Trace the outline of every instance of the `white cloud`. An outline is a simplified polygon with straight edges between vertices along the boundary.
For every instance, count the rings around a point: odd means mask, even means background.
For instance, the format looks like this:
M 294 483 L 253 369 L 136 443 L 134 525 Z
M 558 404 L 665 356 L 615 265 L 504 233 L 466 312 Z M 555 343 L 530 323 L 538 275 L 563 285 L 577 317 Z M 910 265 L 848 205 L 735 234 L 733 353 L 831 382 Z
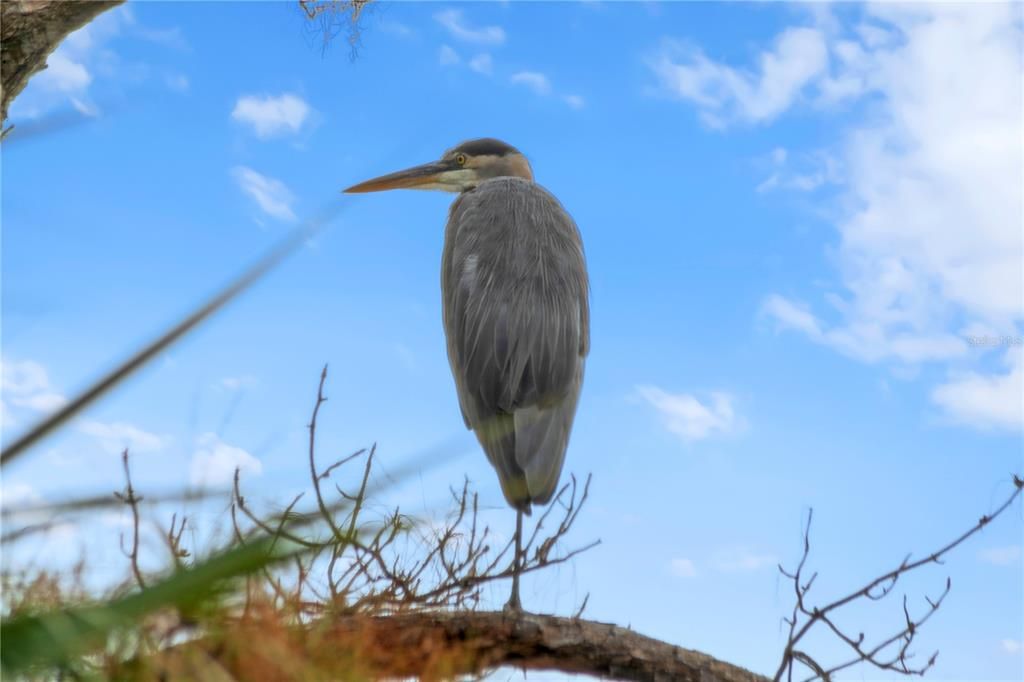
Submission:
M 870 320 L 860 320 L 854 325 L 825 329 L 824 322 L 814 315 L 805 304 L 774 294 L 767 297 L 761 306 L 760 315 L 774 319 L 777 330 L 793 330 L 802 332 L 811 340 L 828 346 L 850 357 L 867 362 L 876 362 L 888 359 L 912 364 L 930 361 L 948 360 L 959 356 L 966 352 L 967 344 L 961 336 L 935 329 L 929 333 L 887 332 L 882 323 Z M 839 298 L 832 296 L 829 300 L 839 306 Z
M 5 480 L 0 488 L 0 507 L 4 508 L 33 506 L 41 504 L 44 500 L 37 490 L 29 484 L 21 482 L 13 483 L 9 483 Z
M 768 157 L 772 169 L 770 175 L 756 187 L 756 191 L 761 192 L 778 189 L 811 192 L 827 184 L 836 184 L 841 180 L 840 165 L 832 155 L 822 152 L 794 155 L 793 159 L 785 148 L 776 147 Z
M 264 213 L 281 220 L 292 221 L 297 219 L 292 207 L 294 200 L 294 196 L 284 183 L 276 179 L 265 176 L 246 166 L 237 166 L 232 171 L 237 183 L 244 193 L 250 196 Z
M 663 91 L 674 97 L 691 101 L 697 104 L 705 121 L 713 126 L 721 126 L 734 120 L 753 122 L 769 121 L 790 107 L 807 84 L 827 71 L 828 52 L 823 31 L 809 27 L 796 27 L 785 30 L 778 36 L 772 49 L 761 53 L 756 71 L 748 73 L 711 60 L 699 50 L 685 48 L 678 43 L 666 43 L 658 55 L 649 61 Z
M 563 96 L 564 101 L 572 108 L 578 110 L 584 108 L 585 104 L 585 100 L 582 96 L 571 94 Z
M 774 294 L 766 299 L 761 313 L 815 341 L 861 361 L 907 367 L 929 362 L 946 364 L 950 379 L 932 391 L 932 400 L 958 423 L 981 428 L 1020 428 L 1020 361 L 1007 357 L 1008 371 L 977 371 L 985 352 L 966 343 L 967 330 L 983 328 L 994 334 L 1019 337 L 1024 317 L 1024 234 L 1019 225 L 1024 212 L 1021 101 L 1024 76 L 1019 58 L 1024 36 L 1012 4 L 915 4 L 903 6 L 868 4 L 853 28 L 844 28 L 827 7 L 816 9 L 818 27 L 793 27 L 782 32 L 751 71 L 715 62 L 693 49 L 681 56 L 678 46 L 667 47 L 651 65 L 668 91 L 695 104 L 709 122 L 724 126 L 737 121 L 769 121 L 800 101 L 809 101 L 821 112 L 856 97 L 870 104 L 867 115 L 839 131 L 837 144 L 826 150 L 801 154 L 773 153 L 776 170 L 758 189 L 784 188 L 808 191 L 829 183 L 838 185 L 837 199 L 828 209 L 839 235 L 829 257 L 836 265 L 836 283 L 818 306 Z M 800 158 L 811 160 L 809 169 L 782 166 Z
M 32 361 L 20 361 L 0 360 L 0 386 L 5 393 L 17 395 L 28 395 L 48 390 L 50 386 L 48 374 L 45 368 L 39 363 Z
M 152 43 L 181 51 L 189 51 L 190 47 L 181 30 L 179 27 L 163 28 L 152 28 L 146 27 L 136 24 L 132 31 L 133 36 Z
M 244 449 L 226 444 L 215 433 L 205 433 L 198 438 L 196 451 L 191 459 L 190 480 L 194 486 L 224 486 L 232 482 L 236 468 L 241 470 L 242 474 L 257 475 L 262 474 L 262 463 Z
M 1008 638 L 1000 641 L 1000 647 L 1006 654 L 1015 655 L 1021 653 L 1023 647 L 1021 641 Z
M 732 396 L 723 392 L 712 392 L 707 404 L 703 403 L 694 396 L 687 394 L 672 394 L 653 386 L 637 386 L 637 393 L 658 412 L 666 429 L 688 442 L 702 440 L 715 435 L 726 435 L 742 430 L 742 421 L 735 413 Z
M 67 403 L 67 398 L 57 393 L 49 392 L 44 392 L 22 397 L 15 397 L 11 398 L 11 403 L 16 406 L 25 407 L 38 412 L 51 412 L 56 410 L 63 406 Z
M 990 374 L 971 372 L 953 374 L 948 382 L 935 387 L 931 393 L 931 398 L 948 416 L 952 421 L 982 430 L 996 429 L 1021 430 L 1024 425 L 1024 372 L 1022 368 L 1022 349 L 1012 348 L 1006 352 L 1009 368 L 1007 372 Z
M 979 551 L 979 557 L 983 562 L 1001 566 L 1010 565 L 1019 561 L 1021 557 L 1022 550 L 1020 545 L 1007 545 L 1009 546 L 994 547 Z
M 47 60 L 47 68 L 38 75 L 39 84 L 48 89 L 65 93 L 79 93 L 87 89 L 92 81 L 92 76 L 84 65 L 71 59 L 65 50 L 57 49 Z
M 805 306 L 791 301 L 779 295 L 769 295 L 761 305 L 761 315 L 775 319 L 777 329 L 792 329 L 802 332 L 814 340 L 819 341 L 823 335 L 820 325 L 816 317 Z
M 549 94 L 551 90 L 551 85 L 549 79 L 543 73 L 526 71 L 515 73 L 511 78 L 512 84 L 521 84 L 526 86 L 533 90 L 536 94 L 543 95 Z
M 482 53 L 475 56 L 470 60 L 469 65 L 470 69 L 485 75 L 491 75 L 493 71 L 493 61 L 491 55 L 487 53 Z
M 187 51 L 189 46 L 180 27 L 156 28 L 144 25 L 137 20 L 130 5 L 125 5 L 103 13 L 95 19 L 69 35 L 66 40 L 67 45 L 80 52 L 96 49 L 116 37 L 126 36 L 166 47 Z
M 79 431 L 96 439 L 104 450 L 113 453 L 118 453 L 126 449 L 135 454 L 155 451 L 164 447 L 168 441 L 167 437 L 148 432 L 131 424 L 123 422 L 102 422 L 94 420 L 83 420 L 78 426 Z
M 447 66 L 457 64 L 460 62 L 460 57 L 454 49 L 447 45 L 442 45 L 439 50 L 439 63 L 443 66 Z
M 242 376 L 226 377 L 221 380 L 219 384 L 222 388 L 232 391 L 242 389 L 252 388 L 258 383 L 255 377 L 251 375 L 240 375 Z
M 11 118 L 38 118 L 57 108 L 69 105 L 85 117 L 97 117 L 100 109 L 90 98 L 90 86 L 96 81 L 102 79 L 118 81 L 119 86 L 135 85 L 148 79 L 153 69 L 142 61 L 124 61 L 113 48 L 116 41 L 128 37 L 181 49 L 188 49 L 180 28 L 149 28 L 136 21 L 129 6 L 122 6 L 101 14 L 85 26 L 69 34 L 47 61 L 47 68 L 32 77 L 24 92 L 12 103 Z
M 99 116 L 100 111 L 96 105 L 88 101 L 74 96 L 69 98 L 73 108 L 85 117 L 94 118 Z
M 691 578 L 696 576 L 697 572 L 694 564 L 692 560 L 683 558 L 675 558 L 670 561 L 670 571 L 674 576 L 682 578 Z
M 291 93 L 286 93 L 276 97 L 268 95 L 261 97 L 251 95 L 239 97 L 231 114 L 232 118 L 251 127 L 258 138 L 265 139 L 280 135 L 298 133 L 310 115 L 311 109 L 303 99 Z
M 472 43 L 498 45 L 503 44 L 506 38 L 504 30 L 498 26 L 487 26 L 475 28 L 466 24 L 461 10 L 449 9 L 435 13 L 434 17 L 452 36 L 459 40 Z
M 718 570 L 729 573 L 744 572 L 753 572 L 769 566 L 774 566 L 778 564 L 778 558 L 773 555 L 754 552 L 746 548 L 737 547 L 724 550 L 718 553 L 713 563 Z
M 52 387 L 45 367 L 35 361 L 13 361 L 0 359 L 0 388 L 4 395 L 4 419 L 12 419 L 7 414 L 7 405 L 25 408 L 38 412 L 50 412 L 66 404 L 67 399 Z

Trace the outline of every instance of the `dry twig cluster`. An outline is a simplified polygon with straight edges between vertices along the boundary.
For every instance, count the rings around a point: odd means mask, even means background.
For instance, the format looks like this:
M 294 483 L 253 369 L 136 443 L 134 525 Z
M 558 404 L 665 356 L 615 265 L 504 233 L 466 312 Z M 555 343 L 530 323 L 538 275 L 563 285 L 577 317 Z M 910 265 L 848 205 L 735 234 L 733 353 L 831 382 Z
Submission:
M 360 21 L 363 11 L 373 0 L 298 0 L 300 7 L 309 21 L 317 24 L 322 35 L 324 51 L 335 37 L 344 31 L 347 35 L 353 58 L 360 39 Z
M 779 565 L 779 571 L 792 582 L 795 600 L 791 615 L 783 621 L 790 627 L 787 642 L 774 680 L 778 682 L 785 676 L 788 682 L 793 680 L 796 663 L 813 673 L 804 680 L 830 680 L 834 674 L 858 664 L 867 664 L 877 669 L 912 676 L 922 676 L 937 662 L 938 650 L 923 663 L 915 666 L 911 660 L 914 656 L 910 649 L 920 629 L 941 606 L 951 587 L 951 579 L 947 577 L 943 590 L 937 598 L 923 597 L 929 606 L 919 615 L 912 617 L 906 594 L 902 601 L 903 623 L 897 631 L 871 644 L 863 631 L 853 636 L 836 624 L 835 613 L 843 607 L 860 600 L 881 601 L 892 592 L 900 578 L 914 570 L 930 564 L 942 564 L 944 556 L 981 530 L 1008 508 L 1021 493 L 1024 482 L 1018 475 L 1013 477 L 1013 492 L 994 512 L 982 516 L 977 523 L 948 544 L 916 561 L 908 554 L 897 567 L 875 578 L 862 587 L 822 606 L 812 606 L 807 598 L 818 573 L 805 577 L 805 567 L 810 551 L 810 527 L 814 510 L 808 512 L 803 538 L 803 551 L 795 572 L 789 572 Z M 852 651 L 851 658 L 830 666 L 823 665 L 808 653 L 797 647 L 816 624 L 822 624 Z

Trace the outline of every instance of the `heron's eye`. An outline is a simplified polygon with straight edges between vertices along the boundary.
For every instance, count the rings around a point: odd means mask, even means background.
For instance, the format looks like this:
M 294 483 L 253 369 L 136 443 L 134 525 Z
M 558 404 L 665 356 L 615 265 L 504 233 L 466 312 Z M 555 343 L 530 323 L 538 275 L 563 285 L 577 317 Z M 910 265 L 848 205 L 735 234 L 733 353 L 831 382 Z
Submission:
M 455 155 L 455 160 L 458 165 L 464 166 L 467 160 L 466 154 L 459 154 Z

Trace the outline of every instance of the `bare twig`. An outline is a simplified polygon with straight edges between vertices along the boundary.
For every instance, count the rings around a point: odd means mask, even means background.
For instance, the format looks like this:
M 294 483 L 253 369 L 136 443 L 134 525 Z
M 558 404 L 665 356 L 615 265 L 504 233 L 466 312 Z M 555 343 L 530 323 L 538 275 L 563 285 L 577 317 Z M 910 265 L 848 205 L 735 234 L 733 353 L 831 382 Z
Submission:
M 131 480 L 128 449 L 125 449 L 122 454 L 122 460 L 126 483 L 125 492 L 114 492 L 115 497 L 120 500 L 130 508 L 132 517 L 132 539 L 130 551 L 125 548 L 123 532 L 120 537 L 120 544 L 122 552 L 129 558 L 133 575 L 137 584 L 141 588 L 145 588 L 146 584 L 139 565 L 139 532 L 140 518 L 138 504 L 143 498 L 136 496 Z
M 859 599 L 877 601 L 889 596 L 901 576 L 929 564 L 941 564 L 944 556 L 978 532 L 1006 510 L 1020 496 L 1024 483 L 1020 476 L 1013 476 L 1013 492 L 994 512 L 983 516 L 971 527 L 949 543 L 916 561 L 911 561 L 909 554 L 893 569 L 875 578 L 862 587 L 821 607 L 808 605 L 807 596 L 817 574 L 804 581 L 803 573 L 810 551 L 809 536 L 813 510 L 809 510 L 803 534 L 803 550 L 796 569 L 792 574 L 779 565 L 779 571 L 793 583 L 795 602 L 790 616 L 783 621 L 790 627 L 787 643 L 774 680 L 793 679 L 795 663 L 799 663 L 814 673 L 808 680 L 828 680 L 836 673 L 857 664 L 866 663 L 878 669 L 908 675 L 922 676 L 935 664 L 938 654 L 937 650 L 920 666 L 911 665 L 909 650 L 922 625 L 938 610 L 951 588 L 951 580 L 947 577 L 943 592 L 935 599 L 925 597 L 928 607 L 921 616 L 912 617 L 905 594 L 903 598 L 904 627 L 872 646 L 865 645 L 866 637 L 862 631 L 855 638 L 843 631 L 832 618 L 833 612 Z M 850 659 L 829 668 L 796 647 L 816 623 L 822 623 L 855 654 Z
M 360 40 L 360 21 L 363 11 L 373 0 L 299 0 L 299 5 L 309 21 L 318 23 L 322 37 L 322 46 L 325 51 L 331 41 L 342 32 L 347 32 L 350 49 L 350 57 L 354 59 L 356 55 L 356 50 Z

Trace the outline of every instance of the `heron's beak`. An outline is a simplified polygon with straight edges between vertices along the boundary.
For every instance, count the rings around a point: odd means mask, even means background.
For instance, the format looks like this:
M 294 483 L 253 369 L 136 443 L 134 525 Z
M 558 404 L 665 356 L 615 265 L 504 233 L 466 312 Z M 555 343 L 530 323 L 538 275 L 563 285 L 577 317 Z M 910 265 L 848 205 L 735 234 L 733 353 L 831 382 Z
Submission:
M 462 191 L 472 179 L 473 172 L 450 162 L 441 161 L 424 164 L 368 180 L 345 189 L 343 193 L 364 193 L 403 188 L 414 189 L 431 189 L 454 192 Z

